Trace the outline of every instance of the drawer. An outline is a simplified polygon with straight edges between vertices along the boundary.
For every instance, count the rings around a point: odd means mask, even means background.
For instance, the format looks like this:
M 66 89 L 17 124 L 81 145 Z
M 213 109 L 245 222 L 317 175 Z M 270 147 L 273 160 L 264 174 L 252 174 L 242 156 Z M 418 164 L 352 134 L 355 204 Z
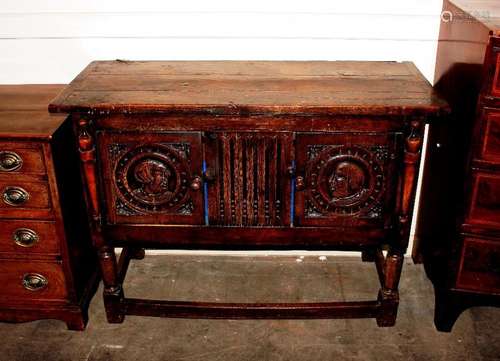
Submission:
M 38 147 L 29 147 L 28 144 L 12 142 L 2 142 L 0 145 L 0 174 L 5 173 L 15 173 L 38 174 L 45 174 L 46 170 L 43 156 L 42 149 Z
M 481 124 L 482 131 L 481 132 L 481 141 L 479 145 L 477 154 L 478 158 L 488 161 L 500 164 L 500 111 L 488 109 L 483 112 Z
M 457 283 L 457 287 L 461 289 L 472 290 L 481 292 L 500 293 L 500 242 L 487 240 L 478 238 L 465 238 L 462 253 L 461 262 L 458 275 Z
M 468 216 L 467 223 L 482 225 L 500 227 L 500 174 L 480 171 L 476 171 L 473 175 L 471 204 Z
M 55 226 L 55 222 L 48 222 L 21 220 L 0 220 L 0 252 L 5 252 L 30 255 L 43 254 L 52 254 L 56 255 L 60 253 L 59 242 Z
M 2 287 L 0 294 L 0 302 L 13 299 L 22 300 L 64 300 L 68 294 L 63 270 L 60 263 L 29 261 L 18 262 L 20 261 L 0 259 L 0 283 Z
M 493 96 L 500 97 L 500 50 L 497 46 L 493 48 L 493 55 L 492 60 L 494 63 L 494 74 L 491 89 L 491 93 Z M 500 39 L 496 38 L 493 38 L 494 41 L 496 41 L 497 45 L 500 44 Z
M 17 180 L 0 180 L 0 188 L 1 196 L 0 209 L 32 208 L 35 209 L 45 208 L 46 209 L 51 207 L 48 185 L 46 182 L 32 182 Z

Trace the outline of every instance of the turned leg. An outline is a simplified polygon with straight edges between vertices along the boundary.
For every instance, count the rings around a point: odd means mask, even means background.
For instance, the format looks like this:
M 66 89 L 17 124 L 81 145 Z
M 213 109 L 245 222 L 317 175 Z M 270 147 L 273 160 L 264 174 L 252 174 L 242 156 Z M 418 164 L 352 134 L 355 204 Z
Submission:
M 85 188 L 85 196 L 87 205 L 90 211 L 90 216 L 92 239 L 95 247 L 98 251 L 98 259 L 104 286 L 104 290 L 103 295 L 107 318 L 109 323 L 119 323 L 123 322 L 124 314 L 121 307 L 123 298 L 122 283 L 118 275 L 116 256 L 113 248 L 106 244 L 106 240 L 102 237 L 101 228 L 102 219 L 101 216 L 100 203 L 98 191 L 95 147 L 95 138 L 92 131 L 91 122 L 85 118 L 79 118 L 75 129 L 78 139 L 79 151 Z
M 405 143 L 403 176 L 399 186 L 399 190 L 397 198 L 397 205 L 398 217 L 397 232 L 392 242 L 393 243 L 384 262 L 378 261 L 377 264 L 379 268 L 383 264 L 382 271 L 379 270 L 379 276 L 381 276 L 382 286 L 379 292 L 378 300 L 380 303 L 380 311 L 377 317 L 377 324 L 382 327 L 393 326 L 395 323 L 399 301 L 399 296 L 398 287 L 401 274 L 404 257 L 408 244 L 410 229 L 411 212 L 413 207 L 420 154 L 422 142 L 422 122 L 417 120 L 413 120 L 410 125 L 408 134 Z
M 383 279 L 383 284 L 379 292 L 378 299 L 381 306 L 379 314 L 376 318 L 377 323 L 379 327 L 387 327 L 394 326 L 396 320 L 399 301 L 399 294 L 398 287 L 401 274 L 404 255 L 400 252 L 392 252 L 387 255 L 384 266 Z
M 118 270 L 115 252 L 113 248 L 108 246 L 102 246 L 98 252 L 101 271 L 104 288 L 103 295 L 108 323 L 121 323 L 124 319 L 124 314 L 122 310 L 123 293 L 122 284 L 118 276 Z

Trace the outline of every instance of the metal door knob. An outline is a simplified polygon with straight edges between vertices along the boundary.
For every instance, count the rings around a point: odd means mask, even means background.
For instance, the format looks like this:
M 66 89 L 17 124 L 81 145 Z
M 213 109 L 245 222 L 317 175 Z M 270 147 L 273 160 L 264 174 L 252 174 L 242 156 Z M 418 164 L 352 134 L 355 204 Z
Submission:
M 191 182 L 190 186 L 192 190 L 196 191 L 200 189 L 201 189 L 202 184 L 202 180 L 201 177 L 197 176 L 195 176 Z

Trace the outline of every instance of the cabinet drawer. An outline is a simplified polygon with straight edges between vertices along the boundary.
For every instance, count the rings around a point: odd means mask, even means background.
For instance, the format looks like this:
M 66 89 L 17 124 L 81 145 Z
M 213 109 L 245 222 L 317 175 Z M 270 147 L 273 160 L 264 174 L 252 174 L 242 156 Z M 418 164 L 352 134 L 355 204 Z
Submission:
M 468 216 L 467 222 L 471 224 L 475 224 L 500 227 L 500 174 L 477 171 L 473 174 L 472 189 L 472 194 L 470 210 Z
M 329 134 L 303 133 L 296 136 L 296 181 L 295 224 L 299 226 L 371 226 L 382 227 L 391 221 L 391 213 L 397 180 L 397 167 L 400 151 L 399 147 L 401 133 L 390 134 L 336 133 Z
M 481 125 L 482 129 L 481 134 L 481 142 L 478 150 L 478 157 L 484 160 L 500 164 L 500 111 L 488 109 L 483 112 Z
M 476 238 L 465 238 L 463 247 L 460 267 L 457 282 L 457 287 L 462 289 L 473 290 L 481 292 L 487 292 L 500 293 L 500 242 L 496 241 L 492 241 Z
M 492 58 L 494 62 L 494 69 L 495 67 L 494 75 L 492 83 L 491 91 L 492 95 L 497 96 L 495 97 L 500 97 L 500 52 L 498 49 L 497 51 L 498 47 L 498 46 L 494 47 L 493 56 Z M 497 45 L 500 41 L 498 38 L 493 38 L 493 41 L 496 41 Z
M 25 209 L 34 208 L 44 208 L 46 209 L 51 207 L 50 201 L 48 185 L 46 182 L 30 182 L 18 180 L 0 180 L 0 189 L 1 195 L 0 209 L 14 209 L 21 208 Z
M 30 147 L 26 144 L 13 142 L 2 142 L 0 145 L 0 174 L 7 173 L 45 174 L 46 170 L 44 162 L 42 150 L 38 147 Z
M 54 222 L 29 221 L 25 220 L 0 220 L 0 252 L 5 252 L 30 255 L 43 254 L 53 254 L 55 255 L 60 253 L 59 242 Z
M 64 274 L 61 264 L 57 263 L 30 261 L 25 261 L 21 262 L 12 260 L 6 260 L 2 259 L 0 262 L 0 283 L 2 286 L 2 291 L 0 294 L 0 301 L 15 299 L 22 300 L 64 300 L 67 296 L 67 291 Z

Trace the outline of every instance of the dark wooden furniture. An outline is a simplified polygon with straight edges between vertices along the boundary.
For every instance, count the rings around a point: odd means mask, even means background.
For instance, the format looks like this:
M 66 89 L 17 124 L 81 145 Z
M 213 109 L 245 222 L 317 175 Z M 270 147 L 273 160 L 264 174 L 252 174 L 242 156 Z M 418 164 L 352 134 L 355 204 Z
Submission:
M 450 331 L 455 321 L 463 310 L 474 305 L 500 305 L 500 83 L 500 10 L 498 3 L 485 1 L 455 0 L 444 2 L 444 20 L 441 25 L 436 72 L 436 89 L 449 103 L 453 112 L 453 127 L 430 126 L 429 149 L 422 191 L 421 211 L 417 231 L 420 248 L 414 250 L 414 256 L 422 255 L 428 273 L 435 286 L 436 300 L 435 324 L 439 330 Z
M 431 88 L 412 63 L 377 62 L 92 62 L 50 105 L 50 111 L 71 113 L 79 140 L 79 149 L 92 221 L 92 235 L 97 248 L 105 287 L 104 299 L 109 322 L 122 322 L 125 314 L 174 317 L 241 318 L 307 318 L 374 317 L 381 327 L 395 324 L 398 301 L 398 284 L 407 243 L 424 123 L 435 121 L 448 107 L 433 95 Z M 140 248 L 216 248 L 223 249 L 290 248 L 356 250 L 363 251 L 365 260 L 374 260 L 382 283 L 377 300 L 360 302 L 244 304 L 148 300 L 125 298 L 122 285 L 130 258 L 143 256 Z M 114 247 L 125 247 L 118 262 L 115 258 Z M 381 247 L 388 247 L 388 255 L 384 256 Z
M 81 188 L 81 182 L 74 136 L 70 122 L 65 116 L 48 114 L 47 103 L 63 89 L 62 85 L 12 86 L 1 85 L 0 90 L 0 193 L 0 321 L 19 322 L 50 318 L 60 319 L 66 322 L 69 329 L 83 330 L 87 321 L 87 306 L 97 286 L 97 261 L 91 245 L 89 229 Z

